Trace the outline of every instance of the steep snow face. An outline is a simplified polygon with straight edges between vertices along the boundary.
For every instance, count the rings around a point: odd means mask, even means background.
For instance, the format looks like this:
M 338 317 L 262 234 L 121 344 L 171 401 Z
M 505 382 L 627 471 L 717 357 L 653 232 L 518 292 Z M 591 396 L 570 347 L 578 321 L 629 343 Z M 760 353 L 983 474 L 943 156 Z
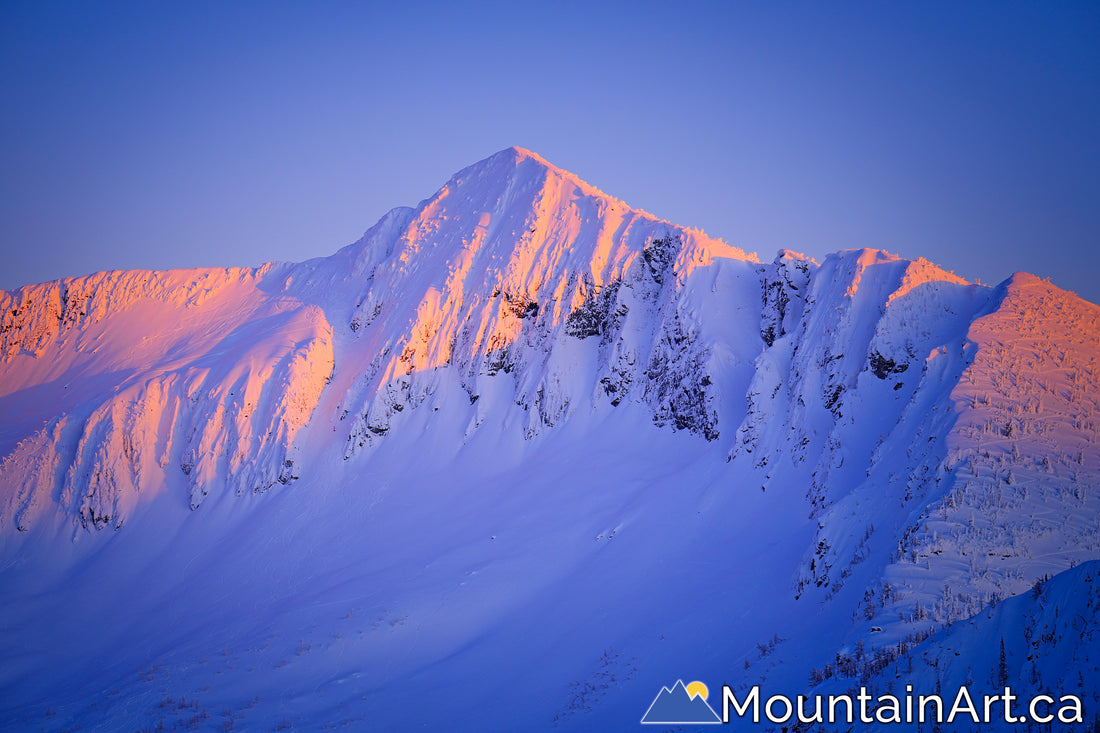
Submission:
M 648 403 L 656 422 L 717 437 L 719 430 L 713 374 L 742 366 L 742 380 L 758 347 L 754 339 L 744 338 L 757 321 L 754 257 L 695 231 L 683 229 L 630 208 L 525 150 L 511 148 L 460 172 L 431 198 L 421 204 L 383 246 L 373 237 L 359 245 L 387 255 L 370 269 L 348 325 L 360 342 L 349 347 L 370 365 L 350 382 L 340 382 L 340 415 L 350 419 L 347 456 L 374 443 L 400 421 L 399 413 L 418 405 L 437 390 L 463 390 L 469 403 L 478 403 L 468 420 L 467 437 L 497 406 L 492 399 L 479 403 L 483 393 L 503 394 L 527 413 L 519 418 L 528 437 L 562 422 L 574 412 L 626 400 Z M 706 311 L 734 313 L 729 323 L 713 324 Z
M 417 209 L 395 209 L 358 241 L 330 258 L 251 270 L 108 273 L 30 287 L 6 295 L 0 327 L 5 397 L 24 421 L 10 420 L 0 520 L 26 530 L 37 515 L 57 505 L 91 527 L 119 527 L 144 495 L 184 482 L 194 509 L 211 490 L 260 491 L 298 476 L 303 458 L 294 441 L 317 407 L 323 415 L 314 432 L 324 445 L 340 435 L 346 459 L 375 443 L 424 402 L 434 412 L 445 406 L 465 424 L 458 446 L 486 423 L 516 425 L 528 439 L 570 417 L 629 403 L 643 404 L 657 425 L 697 432 L 712 440 L 739 423 L 740 399 L 760 345 L 754 335 L 759 319 L 755 258 L 716 240 L 636 211 L 525 150 L 510 148 L 460 172 Z M 40 411 L 33 397 L 36 391 L 61 400 Z
M 0 518 L 6 528 L 28 529 L 38 517 L 61 512 L 77 518 L 84 527 L 120 527 L 142 499 L 173 487 L 188 491 L 192 509 L 212 490 L 223 488 L 238 492 L 260 490 L 297 476 L 295 437 L 308 421 L 333 366 L 332 332 L 320 308 L 288 297 L 268 297 L 260 290 L 272 267 L 258 269 L 105 273 L 24 288 L 2 296 L 0 321 L 4 459 L 0 466 Z
M 930 633 L 983 612 L 1001 630 L 1012 608 L 1057 635 L 1064 624 L 1019 599 L 987 609 L 1045 576 L 1100 557 L 1099 308 L 1022 273 L 995 289 L 970 284 L 924 260 L 908 261 L 873 249 L 838 252 L 820 263 L 785 249 L 771 263 L 623 204 L 527 151 L 512 147 L 468 168 L 415 208 L 394 208 L 357 242 L 326 258 L 248 269 L 105 273 L 23 288 L 0 296 L 0 586 L 9 601 L 0 611 L 0 685 L 0 724 L 21 724 L 62 702 L 65 725 L 100 726 L 102 704 L 126 730 L 184 709 L 164 694 L 195 696 L 268 728 L 285 724 L 270 689 L 291 690 L 296 722 L 328 721 L 338 711 L 396 729 L 427 687 L 440 696 L 426 726 L 451 725 L 454 710 L 469 730 L 514 730 L 518 714 L 534 716 L 532 726 L 586 730 L 634 725 L 670 671 L 692 659 L 698 678 L 742 686 L 766 680 L 795 695 L 812 679 L 824 689 L 845 688 L 903 645 L 946 643 Z M 113 698 L 103 701 L 99 661 L 110 655 Z M 966 657 L 971 669 L 987 668 L 996 649 L 975 648 Z M 492 692 L 518 680 L 525 686 L 505 701 Z M 1092 610 L 1092 593 L 1065 602 Z
M 862 480 L 873 449 L 882 446 L 895 430 L 906 430 L 922 419 L 923 403 L 934 404 L 944 394 L 928 394 L 938 389 L 949 389 L 951 375 L 928 377 L 921 358 L 944 343 L 961 339 L 973 314 L 988 298 L 988 289 L 967 285 L 957 277 L 923 261 L 906 261 L 876 250 L 852 250 L 831 255 L 821 265 L 785 250 L 765 269 L 761 336 L 767 346 L 758 358 L 748 394 L 749 410 L 731 450 L 731 458 L 751 461 L 765 484 L 781 472 L 811 467 L 808 501 L 815 516 Z M 899 435 L 894 443 L 906 444 L 907 440 Z
M 1031 275 L 1018 273 L 999 288 L 995 307 L 971 323 L 966 337 L 971 362 L 949 395 L 958 418 L 945 438 L 946 452 L 930 501 L 907 528 L 887 577 L 912 588 L 931 613 L 948 622 L 971 615 L 990 601 L 1024 592 L 1037 577 L 1056 573 L 1100 555 L 1100 497 L 1093 488 L 1100 484 L 1100 335 L 1096 328 L 1100 308 Z M 955 588 L 947 599 L 941 596 L 944 582 Z M 940 352 L 929 355 L 929 362 L 944 357 Z
M 851 608 L 851 627 L 837 653 L 844 662 L 819 666 L 812 677 L 837 676 L 821 690 L 851 687 L 885 664 L 912 670 L 908 652 L 896 655 L 932 631 L 985 613 L 1000 600 L 1026 592 L 1037 580 L 1100 557 L 1100 497 L 1092 489 L 1100 480 L 1100 434 L 1097 429 L 1100 341 L 1095 324 L 1100 308 L 1022 272 L 989 293 L 942 277 L 891 298 L 867 346 L 865 370 L 841 392 L 838 415 L 812 477 L 809 504 L 817 529 L 802 564 L 796 589 L 801 597 Z M 996 655 L 997 645 L 960 648 L 956 638 L 950 675 L 942 668 L 917 674 L 915 683 L 927 690 L 975 679 L 981 684 Z M 1097 656 L 1087 651 L 1093 631 L 1080 635 L 1065 629 L 1061 657 L 1072 660 L 1065 675 L 1045 675 L 1065 684 L 1064 692 L 1092 700 L 1096 691 L 1080 677 L 1095 666 Z M 1001 620 L 1031 644 L 1039 621 Z M 1038 689 L 1039 668 L 1025 663 L 1017 689 Z M 1067 602 L 1064 611 L 1092 602 L 1088 595 Z M 1035 656 L 1015 640 L 1015 655 Z M 827 372 L 828 356 L 810 364 Z M 943 635 L 919 648 L 948 643 Z M 949 656 L 935 650 L 920 657 Z
M 893 562 L 883 577 L 891 592 L 871 592 L 890 613 L 917 625 L 930 615 L 943 624 L 971 615 L 993 600 L 1022 592 L 1036 578 L 1100 554 L 1100 500 L 1087 487 L 1096 484 L 1100 455 L 1096 416 L 1100 394 L 1100 344 L 1094 325 L 1100 309 L 1031 276 L 1018 273 L 986 299 L 958 298 L 944 308 L 898 308 L 910 294 L 892 303 L 872 344 L 870 369 L 878 379 L 864 377 L 865 385 L 878 387 L 872 409 L 883 412 L 890 403 L 885 385 L 892 382 L 902 396 L 919 368 L 920 385 L 908 403 L 895 409 L 900 418 L 890 435 L 881 435 L 869 460 L 860 459 L 856 467 L 867 470 L 845 482 L 829 470 L 817 505 L 829 507 L 820 521 L 819 542 L 811 577 L 838 590 L 835 566 L 848 567 L 866 557 L 871 534 L 888 522 Z M 836 439 L 836 450 L 847 452 L 821 468 L 839 468 L 861 441 Z M 852 493 L 835 502 L 835 491 L 854 484 Z M 907 324 L 921 324 L 915 338 L 907 337 Z
M 1088 488 L 1099 483 L 1100 442 L 1095 418 L 1100 391 L 1097 375 L 1100 341 L 1095 325 L 1100 309 L 1027 274 L 1018 274 L 995 290 L 973 286 L 925 261 L 908 262 L 870 250 L 832 254 L 821 266 L 785 251 L 765 271 L 761 336 L 769 345 L 759 356 L 749 394 L 749 409 L 730 454 L 734 464 L 748 465 L 764 490 L 803 483 L 807 514 L 816 526 L 792 590 L 799 599 L 850 609 L 849 630 L 836 650 L 844 656 L 857 646 L 869 655 L 971 616 L 1001 599 L 1022 593 L 1038 579 L 1100 556 L 1100 497 Z M 989 650 L 973 650 L 970 665 L 987 665 Z M 1092 694 L 1077 684 L 1069 690 Z

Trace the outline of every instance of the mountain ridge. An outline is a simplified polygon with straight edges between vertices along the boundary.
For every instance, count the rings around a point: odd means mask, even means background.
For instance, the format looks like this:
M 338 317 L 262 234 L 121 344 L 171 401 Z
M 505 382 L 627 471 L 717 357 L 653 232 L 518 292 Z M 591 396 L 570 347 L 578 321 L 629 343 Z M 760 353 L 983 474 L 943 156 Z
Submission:
M 48 670 L 25 661 L 54 650 L 41 624 L 69 617 L 65 583 L 80 566 L 117 574 L 118 594 L 138 580 L 156 588 L 149 605 L 177 597 L 125 557 L 143 554 L 151 533 L 192 538 L 174 550 L 202 554 L 215 580 L 192 573 L 165 548 L 147 567 L 171 569 L 196 598 L 254 600 L 284 588 L 340 606 L 349 587 L 382 619 L 359 634 L 374 655 L 390 655 L 407 616 L 427 638 L 418 667 L 394 674 L 472 675 L 457 648 L 513 664 L 501 648 L 539 649 L 525 629 L 538 618 L 562 637 L 572 608 L 544 618 L 560 593 L 579 609 L 592 602 L 568 589 L 597 587 L 613 596 L 625 620 L 574 633 L 614 648 L 594 675 L 651 701 L 648 685 L 677 656 L 653 640 L 674 636 L 715 675 L 737 661 L 735 682 L 765 677 L 800 686 L 836 654 L 891 649 L 966 620 L 1043 578 L 1100 556 L 1100 400 L 1100 307 L 1020 272 L 994 288 L 972 283 L 929 262 L 869 249 L 845 250 L 816 261 L 784 249 L 771 261 L 631 208 L 522 148 L 509 148 L 464 169 L 417 206 L 392 209 L 359 240 L 328 257 L 249 268 L 106 272 L 0 293 L 0 586 L 39 615 L 14 604 L 5 618 L 30 641 L 0 640 L 27 668 L 0 669 L 0 687 L 29 700 L 61 695 Z M 688 581 L 664 558 L 706 558 L 701 566 L 761 585 L 766 614 L 727 591 Z M 542 713 L 579 730 L 624 708 L 601 692 Z M 711 653 L 702 630 L 729 614 L 764 641 L 728 640 Z M 566 645 L 554 674 L 581 674 L 588 651 Z M 748 566 L 719 570 L 726 555 L 772 564 L 766 583 Z M 239 656 L 259 659 L 259 630 L 222 618 L 251 641 Z M 105 652 L 94 641 L 73 638 L 79 664 Z M 96 595 L 94 622 L 112 629 L 111 602 Z M 267 548 L 278 536 L 289 544 L 269 561 L 238 536 Z M 683 605 L 701 624 L 686 629 L 666 610 Z M 69 701 L 74 721 L 87 721 L 83 691 Z M 118 683 L 144 696 L 152 689 L 123 673 Z M 141 624 L 150 638 L 166 632 L 155 614 Z M 398 710 L 401 693 L 372 675 L 371 690 L 388 689 Z M 305 584 L 313 577 L 335 577 L 322 593 Z M 205 674 L 186 664 L 173 673 L 197 681 Z M 297 626 L 276 616 L 271 627 L 289 635 Z M 298 673 L 304 689 L 318 683 L 309 670 Z M 626 580 L 653 584 L 658 593 L 643 593 Z M 433 615 L 443 607 L 469 627 Z M 478 588 L 485 608 L 464 598 Z

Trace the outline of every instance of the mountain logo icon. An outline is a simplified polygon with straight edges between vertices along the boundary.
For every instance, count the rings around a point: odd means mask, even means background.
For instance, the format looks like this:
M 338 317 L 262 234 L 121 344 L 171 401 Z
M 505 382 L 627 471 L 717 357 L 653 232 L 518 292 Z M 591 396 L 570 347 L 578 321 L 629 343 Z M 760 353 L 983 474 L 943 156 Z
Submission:
M 653 701 L 641 720 L 641 724 L 670 724 L 674 725 L 689 724 L 718 724 L 723 722 L 707 702 L 708 690 L 704 683 L 697 681 L 692 682 L 685 686 L 681 679 L 671 687 L 663 687 Z

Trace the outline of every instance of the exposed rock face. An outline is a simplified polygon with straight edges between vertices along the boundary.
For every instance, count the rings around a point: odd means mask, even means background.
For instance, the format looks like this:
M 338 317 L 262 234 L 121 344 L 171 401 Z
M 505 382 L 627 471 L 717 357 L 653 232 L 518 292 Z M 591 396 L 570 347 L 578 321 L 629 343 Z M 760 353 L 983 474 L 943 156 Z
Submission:
M 761 607 L 801 623 L 811 606 L 821 619 L 801 625 L 798 642 L 834 665 L 811 676 L 815 685 L 879 673 L 922 640 L 927 659 L 949 659 L 934 643 L 940 630 L 1060 572 L 1091 583 L 1096 570 L 1071 570 L 1100 554 L 1100 308 L 1024 273 L 992 289 L 970 283 L 923 260 L 907 261 L 876 250 L 842 251 L 817 262 L 785 249 L 769 264 L 717 240 L 632 209 L 527 151 L 512 148 L 462 171 L 418 207 L 394 209 L 357 241 L 328 258 L 242 269 L 99 273 L 0 293 L 0 545 L 18 550 L 43 526 L 106 545 L 143 525 L 137 512 L 161 495 L 215 547 L 242 550 L 224 516 L 258 518 L 250 537 L 263 544 L 294 529 L 307 538 L 269 568 L 271 589 L 299 581 L 295 571 L 331 551 L 342 558 L 342 583 L 374 585 L 355 571 L 368 549 L 385 557 L 435 518 L 412 498 L 404 506 L 375 471 L 417 474 L 420 489 L 461 517 L 461 543 L 432 525 L 426 546 L 386 581 L 435 615 L 490 562 L 528 564 L 477 587 L 488 598 L 509 598 L 517 576 L 531 578 L 532 598 L 558 598 L 559 578 L 587 588 L 586 562 L 602 568 L 604 585 L 659 576 L 669 589 L 721 614 L 741 601 L 683 581 L 684 570 L 663 566 L 665 547 L 719 565 L 750 551 L 774 579 L 771 595 L 737 611 L 759 630 L 769 622 Z M 533 454 L 540 469 L 565 462 L 584 489 L 557 499 L 556 475 L 502 510 L 507 490 L 466 502 L 480 478 Z M 452 497 L 412 467 L 430 450 L 449 456 L 439 471 L 459 474 Z M 1049 616 L 1039 593 L 1013 606 L 1050 634 L 1067 634 L 1067 620 Z M 988 612 L 985 633 L 1005 633 L 1009 658 L 1030 648 L 1005 613 Z M 1094 663 L 1084 643 L 1063 648 L 1063 667 L 1083 675 Z M 576 551 L 567 567 L 540 545 L 540 532 L 552 533 Z M 647 529 L 664 544 L 619 532 L 647 511 L 660 515 Z M 573 506 L 586 503 L 601 524 L 584 541 Z M 435 663 L 476 642 L 455 626 Z M 479 601 L 469 603 L 486 630 L 509 618 Z M 777 679 L 802 682 L 807 672 L 775 654 Z M 256 569 L 251 555 L 220 581 L 229 589 Z M 362 543 L 323 547 L 330 523 Z M 388 513 L 371 527 L 383 540 L 357 535 L 380 501 Z M 787 630 L 769 629 L 757 661 L 775 652 Z M 647 618 L 634 620 L 639 649 L 657 637 Z M 597 477 L 572 456 L 595 460 L 620 447 Z M 1067 608 L 1095 609 L 1093 593 L 1077 591 Z M 530 528 L 497 546 L 497 525 Z M 625 584 L 614 591 L 636 603 L 648 589 Z M 436 574 L 436 586 L 402 585 L 422 572 Z M 1048 587 L 1070 595 L 1068 575 Z

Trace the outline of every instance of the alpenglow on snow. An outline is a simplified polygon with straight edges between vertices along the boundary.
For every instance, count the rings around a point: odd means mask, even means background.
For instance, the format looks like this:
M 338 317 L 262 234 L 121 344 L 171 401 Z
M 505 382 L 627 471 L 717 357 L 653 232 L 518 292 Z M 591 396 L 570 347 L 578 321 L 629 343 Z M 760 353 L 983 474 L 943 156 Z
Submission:
M 995 287 L 973 284 L 932 264 L 868 249 L 838 252 L 818 262 L 786 249 L 770 261 L 628 206 L 525 150 L 511 147 L 461 171 L 417 207 L 393 209 L 359 240 L 329 257 L 249 268 L 106 272 L 20 288 L 0 295 L 0 722 L 4 730 L 308 729 L 629 730 L 671 678 L 745 690 L 758 683 L 788 695 L 943 688 L 1080 695 L 1087 725 L 1099 714 L 1097 621 L 1100 602 L 1100 307 L 1021 272 Z

